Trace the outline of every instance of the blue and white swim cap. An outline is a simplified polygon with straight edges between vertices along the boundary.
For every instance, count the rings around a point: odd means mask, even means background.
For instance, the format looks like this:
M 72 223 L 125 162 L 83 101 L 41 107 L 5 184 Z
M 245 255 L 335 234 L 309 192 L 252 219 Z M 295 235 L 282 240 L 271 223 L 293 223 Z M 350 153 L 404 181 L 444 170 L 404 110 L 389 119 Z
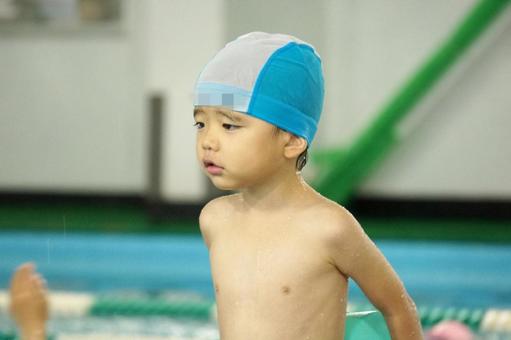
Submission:
M 226 45 L 206 66 L 200 74 L 195 87 L 194 106 L 227 106 L 233 110 L 245 113 L 268 122 L 282 129 L 304 138 L 310 146 L 316 132 L 323 105 L 324 91 L 324 84 L 320 57 L 313 46 L 290 35 L 253 32 L 241 36 Z

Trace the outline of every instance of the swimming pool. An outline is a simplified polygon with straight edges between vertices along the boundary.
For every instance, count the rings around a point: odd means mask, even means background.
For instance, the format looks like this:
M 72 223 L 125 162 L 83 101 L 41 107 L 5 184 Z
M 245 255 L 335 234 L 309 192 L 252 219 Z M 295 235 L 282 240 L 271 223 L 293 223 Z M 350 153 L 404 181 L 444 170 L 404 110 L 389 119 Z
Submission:
M 47 280 L 51 291 L 85 292 L 93 296 L 116 296 L 120 299 L 169 299 L 170 303 L 176 298 L 204 304 L 212 303 L 214 295 L 211 282 L 207 251 L 199 235 L 98 234 L 94 233 L 16 232 L 0 232 L 0 289 L 5 289 L 13 269 L 22 262 L 34 261 Z M 472 310 L 492 308 L 511 309 L 511 245 L 472 243 L 401 241 L 378 241 L 377 244 L 398 272 L 418 306 L 448 308 L 454 307 Z M 143 329 L 159 330 L 145 336 L 186 339 L 217 339 L 215 324 L 206 317 L 201 321 L 156 317 L 137 321 L 117 314 L 106 317 L 89 315 L 85 326 L 61 315 L 54 323 L 54 330 L 76 331 L 80 328 L 89 327 L 92 320 L 96 330 L 113 331 L 112 326 L 116 325 L 118 331 L 124 327 L 133 331 Z M 350 301 L 356 306 L 363 306 L 366 302 L 358 289 L 354 286 L 350 291 Z M 146 322 L 156 322 L 148 328 Z M 4 316 L 1 322 L 7 323 L 4 310 Z M 169 334 L 169 329 L 173 329 L 175 334 Z

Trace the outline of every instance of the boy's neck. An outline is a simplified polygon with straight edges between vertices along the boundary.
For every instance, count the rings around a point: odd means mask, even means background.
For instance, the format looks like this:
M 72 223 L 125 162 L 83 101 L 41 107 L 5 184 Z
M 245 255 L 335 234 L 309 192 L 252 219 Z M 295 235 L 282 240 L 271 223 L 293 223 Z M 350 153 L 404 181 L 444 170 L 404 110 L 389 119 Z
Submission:
M 268 181 L 240 190 L 240 195 L 246 208 L 251 209 L 269 211 L 280 209 L 303 200 L 306 194 L 311 192 L 311 188 L 302 178 L 301 173 L 294 171 L 289 171 L 273 176 Z

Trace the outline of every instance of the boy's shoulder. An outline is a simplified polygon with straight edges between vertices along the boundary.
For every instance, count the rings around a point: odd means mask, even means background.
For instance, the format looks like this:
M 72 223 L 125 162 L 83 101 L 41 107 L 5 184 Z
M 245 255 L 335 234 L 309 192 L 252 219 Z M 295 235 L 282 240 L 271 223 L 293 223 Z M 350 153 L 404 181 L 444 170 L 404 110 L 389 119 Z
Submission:
M 362 238 L 364 238 L 365 232 L 350 211 L 343 206 L 317 193 L 314 194 L 308 208 L 303 210 L 300 214 L 299 218 L 301 226 L 299 229 L 310 242 L 311 247 L 331 254 L 339 251 L 339 249 L 350 249 L 350 244 L 355 243 Z
M 314 201 L 315 201 L 307 211 L 308 217 L 314 220 L 315 227 L 319 229 L 318 231 L 325 233 L 327 235 L 336 235 L 347 231 L 350 229 L 359 227 L 358 221 L 355 218 L 346 208 L 341 205 L 322 196 L 318 195 Z
M 233 194 L 231 195 L 221 196 L 211 200 L 202 209 L 199 218 L 199 227 L 208 248 L 210 247 L 213 236 L 220 225 L 219 222 L 226 222 L 226 214 L 230 214 L 235 206 L 235 202 L 238 198 L 239 194 Z
M 310 196 L 303 206 L 296 208 L 294 221 L 303 227 L 299 229 L 306 232 L 309 230 L 313 238 L 329 242 L 332 241 L 339 242 L 339 240 L 349 238 L 349 235 L 353 236 L 353 232 L 358 233 L 362 230 L 358 222 L 352 214 L 343 206 L 316 193 Z M 218 227 L 222 227 L 227 219 L 234 216 L 235 211 L 239 211 L 240 194 L 233 194 L 216 198 L 208 202 L 203 208 L 200 215 L 199 220 L 201 231 L 206 238 L 213 233 Z
M 354 216 L 344 207 L 337 203 L 322 197 L 311 209 L 305 225 L 310 246 L 313 249 L 317 249 L 318 253 L 326 254 L 332 263 L 344 273 L 348 273 L 353 254 L 357 254 L 359 249 L 367 245 L 368 236 Z
M 202 218 L 203 219 L 213 218 L 226 213 L 228 209 L 234 207 L 235 202 L 239 194 L 232 194 L 230 195 L 226 195 L 215 198 L 208 202 L 202 209 L 200 215 L 200 222 Z
M 237 194 L 232 194 L 218 197 L 213 199 L 206 204 L 202 209 L 199 217 L 199 221 L 201 229 L 208 227 L 212 227 L 215 221 L 219 219 L 224 217 L 226 213 L 229 213 L 234 206 L 234 202 L 236 199 Z
M 355 224 L 359 224 L 350 212 L 345 207 L 318 194 L 315 194 L 312 199 L 307 201 L 307 208 L 297 207 L 296 213 L 302 219 L 306 220 L 310 219 L 324 222 L 325 226 L 335 228 Z M 225 217 L 226 214 L 232 214 L 232 209 L 236 209 L 240 202 L 240 194 L 232 194 L 218 197 L 208 202 L 203 208 L 200 215 L 200 222 L 206 225 L 218 218 Z

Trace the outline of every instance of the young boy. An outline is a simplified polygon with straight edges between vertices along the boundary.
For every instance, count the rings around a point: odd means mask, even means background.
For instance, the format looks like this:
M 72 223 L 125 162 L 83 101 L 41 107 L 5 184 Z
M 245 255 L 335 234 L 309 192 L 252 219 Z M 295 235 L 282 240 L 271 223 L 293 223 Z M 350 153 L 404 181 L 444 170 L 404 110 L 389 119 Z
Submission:
M 320 57 L 312 46 L 292 36 L 254 32 L 242 36 L 227 45 L 209 62 L 201 73 L 196 85 L 194 116 L 197 128 L 197 155 L 202 168 L 216 187 L 225 190 L 237 190 L 235 194 L 214 199 L 203 208 L 200 217 L 200 228 L 209 252 L 218 311 L 219 331 L 222 340 L 335 340 L 343 339 L 349 276 L 356 281 L 370 300 L 383 314 L 394 340 L 423 339 L 414 304 L 391 266 L 347 210 L 317 193 L 301 178 L 300 171 L 306 161 L 306 152 L 314 136 L 322 108 L 324 92 Z

